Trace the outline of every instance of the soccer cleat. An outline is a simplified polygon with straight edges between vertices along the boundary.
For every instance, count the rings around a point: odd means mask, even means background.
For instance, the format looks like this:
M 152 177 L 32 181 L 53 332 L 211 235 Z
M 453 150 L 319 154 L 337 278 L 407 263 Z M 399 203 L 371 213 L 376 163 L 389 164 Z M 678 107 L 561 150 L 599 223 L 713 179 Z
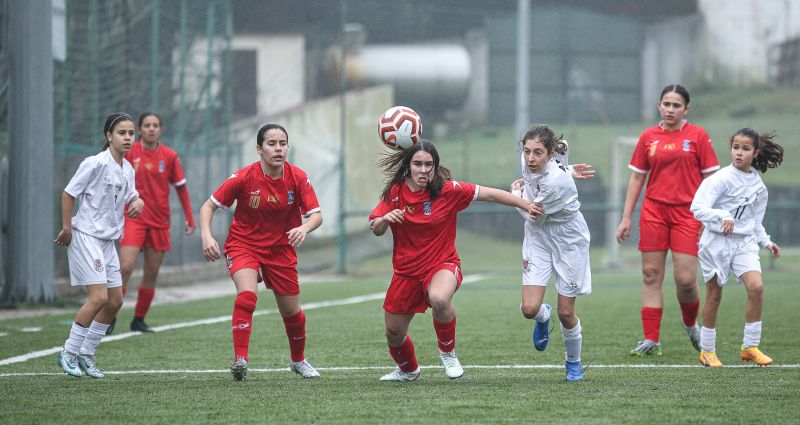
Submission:
M 248 362 L 243 356 L 239 356 L 233 364 L 230 369 L 232 374 L 235 381 L 243 381 L 247 379 Z
M 115 317 L 114 317 L 109 325 L 109 326 L 106 331 L 105 335 L 110 335 L 113 333 L 115 326 L 117 318 Z
M 305 359 L 300 362 L 290 362 L 290 369 L 304 378 L 319 378 L 320 376 L 319 372 Z
M 741 360 L 746 361 L 752 361 L 759 366 L 767 366 L 772 364 L 773 360 L 768 356 L 761 352 L 757 346 L 747 347 L 743 346 L 741 347 L 740 356 Z
M 97 369 L 95 361 L 93 355 L 82 355 L 77 355 L 78 364 L 81 370 L 87 375 L 93 378 L 103 378 L 106 376 Z
M 700 344 L 700 327 L 696 322 L 694 326 L 689 327 L 683 326 L 688 335 L 694 348 L 699 352 L 701 351 Z
M 62 367 L 63 371 L 69 375 L 75 377 L 80 377 L 84 376 L 84 372 L 81 369 L 78 363 L 77 357 L 78 356 L 74 354 L 65 350 L 62 350 L 57 359 L 58 365 Z
M 584 369 L 579 361 L 572 362 L 568 361 L 565 361 L 566 375 L 566 382 L 574 382 L 583 381 Z
M 699 360 L 702 365 L 708 367 L 715 368 L 719 368 L 724 366 L 719 360 L 715 352 L 709 352 L 701 351 L 699 356 Z
M 644 339 L 643 341 L 639 341 L 634 349 L 630 351 L 630 356 L 641 356 L 652 355 L 661 356 L 662 354 L 660 343 L 652 341 L 648 339 Z
M 536 350 L 540 351 L 544 351 L 546 349 L 549 342 L 549 335 L 550 331 L 549 326 L 551 319 L 552 318 L 548 318 L 548 320 L 544 322 L 540 322 L 536 321 L 533 332 L 533 344 Z M 552 307 L 548 304 L 544 304 L 544 307 L 551 311 L 552 311 Z
M 444 367 L 446 376 L 451 379 L 456 379 L 461 377 L 465 373 L 454 351 L 446 352 L 439 351 L 440 358 Z
M 415 371 L 409 372 L 404 372 L 398 367 L 392 372 L 381 377 L 379 381 L 390 381 L 403 382 L 414 381 L 418 379 L 421 373 L 419 366 Z
M 134 317 L 130 325 L 131 331 L 138 331 L 144 333 L 151 333 L 156 332 L 145 323 L 143 318 Z

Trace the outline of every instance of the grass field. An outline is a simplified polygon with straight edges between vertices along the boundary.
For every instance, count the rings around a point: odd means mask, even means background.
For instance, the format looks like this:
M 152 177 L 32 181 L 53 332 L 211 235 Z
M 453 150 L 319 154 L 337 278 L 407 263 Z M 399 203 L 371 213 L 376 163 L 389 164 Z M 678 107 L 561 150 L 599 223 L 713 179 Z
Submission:
M 156 334 L 124 336 L 124 325 L 115 336 L 123 339 L 103 341 L 98 352 L 98 365 L 109 375 L 103 380 L 69 378 L 59 370 L 54 353 L 11 364 L 3 364 L 9 358 L 62 345 L 74 313 L 0 321 L 0 381 L 0 424 L 67 423 L 285 423 L 398 424 L 531 423 L 798 423 L 796 402 L 800 399 L 800 337 L 796 331 L 800 290 L 796 282 L 800 267 L 797 254 L 778 261 L 776 270 L 766 270 L 763 350 L 775 359 L 775 366 L 762 369 L 741 364 L 737 356 L 742 334 L 745 291 L 732 282 L 726 289 L 718 323 L 718 354 L 726 368 L 715 370 L 701 368 L 683 330 L 671 283 L 666 284 L 666 304 L 662 333 L 663 357 L 636 359 L 627 354 L 640 337 L 638 268 L 635 252 L 625 250 L 626 268 L 608 271 L 594 258 L 594 293 L 578 300 L 577 311 L 583 322 L 584 362 L 593 361 L 582 384 L 564 383 L 563 347 L 558 329 L 545 353 L 534 351 L 531 341 L 532 322 L 524 320 L 519 313 L 518 245 L 461 234 L 458 241 L 469 280 L 453 299 L 458 315 L 457 351 L 466 371 L 464 378 L 449 382 L 440 367 L 430 314 L 416 316 L 410 330 L 423 371 L 419 381 L 403 384 L 378 382 L 379 377 L 393 368 L 383 335 L 381 294 L 387 286 L 388 259 L 373 259 L 361 269 L 378 274 L 303 286 L 302 300 L 308 315 L 308 359 L 321 370 L 322 379 L 307 381 L 288 371 L 288 344 L 271 295 L 262 291 L 252 334 L 250 380 L 235 383 L 227 370 L 232 360 L 230 320 L 232 296 L 154 307 L 147 321 L 164 329 Z M 123 310 L 119 323 L 127 324 L 132 310 Z M 349 300 L 352 304 L 326 306 L 325 302 Z M 207 324 L 177 325 L 216 317 Z M 373 295 L 371 300 L 357 302 L 350 297 Z M 545 298 L 552 303 L 555 299 L 552 287 Z

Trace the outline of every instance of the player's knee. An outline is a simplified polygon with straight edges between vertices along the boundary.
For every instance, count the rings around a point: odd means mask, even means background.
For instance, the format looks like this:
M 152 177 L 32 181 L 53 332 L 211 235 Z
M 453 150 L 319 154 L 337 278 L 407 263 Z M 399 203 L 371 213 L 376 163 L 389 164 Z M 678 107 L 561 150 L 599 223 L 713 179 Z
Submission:
M 437 311 L 441 311 L 450 308 L 450 299 L 446 297 L 435 294 L 431 294 L 429 297 L 429 302 L 433 310 Z
M 120 310 L 123 304 L 123 299 L 120 295 L 119 297 L 109 297 L 106 303 L 106 307 L 113 311 L 114 312 L 116 312 Z
M 761 282 L 757 282 L 757 283 L 749 285 L 748 292 L 748 297 L 751 299 L 757 300 L 761 300 L 763 296 L 763 285 Z
M 644 285 L 651 286 L 656 286 L 661 285 L 663 278 L 663 271 L 653 267 L 644 267 L 642 270 L 643 277 L 643 281 Z
M 688 294 L 695 292 L 697 289 L 697 285 L 694 276 L 676 276 L 676 285 L 679 291 L 683 293 Z
M 255 310 L 257 302 L 257 296 L 254 292 L 248 291 L 244 291 L 238 294 L 234 302 L 234 308 L 246 311 L 251 313 Z
M 101 308 L 106 305 L 109 299 L 108 294 L 104 291 L 99 291 L 96 293 L 90 294 L 86 302 L 97 308 Z
M 538 313 L 541 307 L 541 303 L 531 302 L 527 302 L 527 303 L 523 301 L 520 306 L 521 314 L 527 319 L 533 319 Z
M 386 327 L 385 332 L 386 339 L 390 346 L 397 346 L 401 345 L 404 341 L 406 336 L 404 331 L 398 328 Z
M 559 319 L 562 324 L 570 324 L 574 323 L 577 319 L 575 315 L 574 308 L 570 306 L 558 306 L 558 315 Z

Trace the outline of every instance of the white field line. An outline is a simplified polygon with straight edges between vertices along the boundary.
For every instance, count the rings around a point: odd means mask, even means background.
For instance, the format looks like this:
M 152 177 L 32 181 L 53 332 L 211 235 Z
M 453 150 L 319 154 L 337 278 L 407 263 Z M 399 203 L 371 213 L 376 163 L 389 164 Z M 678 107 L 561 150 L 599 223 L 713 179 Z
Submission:
M 200 369 L 196 370 L 184 369 L 169 370 L 165 369 L 150 370 L 102 371 L 107 375 L 153 375 L 176 374 L 230 374 L 230 369 Z M 593 364 L 587 369 L 692 369 L 705 368 L 701 365 L 685 365 L 677 364 L 673 365 L 651 364 L 618 364 L 600 365 Z M 463 365 L 464 369 L 564 369 L 564 364 L 541 364 L 539 365 Z M 356 371 L 379 370 L 389 371 L 394 366 L 388 365 L 386 366 L 356 366 L 334 367 L 317 367 L 317 371 Z M 0 373 L 0 378 L 7 377 L 42 376 L 62 376 L 64 372 L 20 372 L 18 373 Z M 272 373 L 281 372 L 289 372 L 289 368 L 249 368 L 247 373 L 256 372 Z M 786 364 L 784 365 L 770 365 L 764 369 L 799 369 L 800 364 Z M 738 369 L 759 368 L 755 365 L 724 365 L 726 369 L 734 368 Z M 442 365 L 421 365 L 420 369 L 442 369 Z
M 310 310 L 320 308 L 354 304 L 381 299 L 385 298 L 385 292 L 379 292 L 370 294 L 342 299 L 317 302 L 313 303 L 302 304 L 303 310 Z M 220 323 L 221 322 L 230 322 L 232 318 L 231 315 L 215 317 L 187 322 L 182 322 L 166 325 L 151 327 L 156 332 L 161 332 L 190 327 Z M 47 349 L 31 352 L 16 356 L 0 360 L 0 366 L 23 362 L 57 353 L 63 349 L 61 345 Z M 112 335 L 103 338 L 104 343 L 121 340 L 141 335 L 141 332 L 136 331 Z M 478 274 L 467 276 L 463 278 L 462 284 L 472 283 L 490 278 L 492 274 Z M 268 309 L 254 312 L 254 316 L 278 314 L 278 309 Z

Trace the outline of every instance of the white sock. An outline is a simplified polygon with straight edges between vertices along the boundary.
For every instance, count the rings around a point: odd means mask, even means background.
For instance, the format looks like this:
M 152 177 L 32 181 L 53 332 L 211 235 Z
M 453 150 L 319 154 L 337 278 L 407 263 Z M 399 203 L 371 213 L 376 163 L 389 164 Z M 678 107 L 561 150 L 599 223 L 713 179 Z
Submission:
M 561 331 L 563 335 L 563 339 L 566 350 L 566 361 L 575 362 L 580 362 L 581 358 L 582 344 L 581 325 L 579 320 L 575 327 L 571 329 L 566 329 L 561 323 Z
M 78 324 L 73 322 L 69 335 L 68 339 L 64 342 L 64 349 L 69 352 L 73 354 L 79 354 L 80 348 L 84 341 L 87 335 L 89 329 L 82 326 Z
M 92 321 L 85 339 L 80 347 L 80 355 L 94 355 L 110 324 L 104 324 L 94 321 Z
M 758 346 L 760 342 L 762 330 L 762 321 L 757 321 L 759 322 L 745 323 L 744 329 L 743 346 L 746 348 Z
M 545 304 L 541 304 L 540 308 L 536 316 L 534 316 L 534 320 L 535 320 L 540 323 L 543 323 L 550 319 L 551 316 L 551 312 L 552 308 Z
M 715 328 L 708 328 L 702 325 L 700 333 L 700 342 L 701 350 L 705 352 L 715 352 L 716 336 L 716 332 Z

